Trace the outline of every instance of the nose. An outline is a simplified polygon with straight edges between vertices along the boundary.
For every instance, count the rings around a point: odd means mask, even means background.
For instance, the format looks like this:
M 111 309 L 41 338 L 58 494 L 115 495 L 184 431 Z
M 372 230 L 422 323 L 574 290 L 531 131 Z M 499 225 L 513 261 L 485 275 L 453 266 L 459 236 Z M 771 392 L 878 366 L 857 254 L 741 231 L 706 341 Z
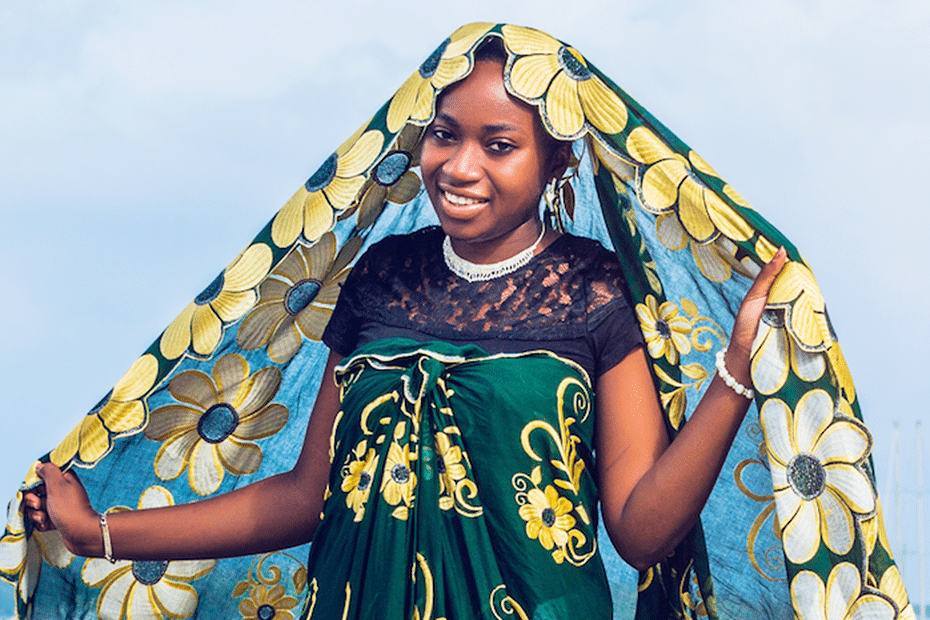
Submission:
M 451 184 L 462 185 L 472 183 L 480 179 L 482 173 L 480 145 L 469 141 L 464 141 L 457 146 L 443 165 L 443 171 Z

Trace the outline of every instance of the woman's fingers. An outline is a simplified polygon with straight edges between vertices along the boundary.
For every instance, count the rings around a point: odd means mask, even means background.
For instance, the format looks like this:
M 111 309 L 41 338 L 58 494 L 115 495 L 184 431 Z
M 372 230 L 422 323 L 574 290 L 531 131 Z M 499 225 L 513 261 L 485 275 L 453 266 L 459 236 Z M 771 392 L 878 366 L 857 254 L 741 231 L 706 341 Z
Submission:
M 50 519 L 47 512 L 44 508 L 33 508 L 27 505 L 24 510 L 25 517 L 32 523 L 33 527 L 39 531 L 47 531 L 55 528 Z
M 46 488 L 44 484 L 24 492 L 22 504 L 24 508 L 24 513 L 26 518 L 31 521 L 36 530 L 41 531 L 48 531 L 50 529 L 50 524 L 46 510 Z
M 27 508 L 26 513 L 27 518 L 32 522 L 34 529 L 43 532 L 55 528 L 50 527 L 48 516 L 44 511 L 39 511 Z
M 38 463 L 35 467 L 36 474 L 42 479 L 45 484 L 43 485 L 46 489 L 46 493 L 53 492 L 54 487 L 60 485 L 63 481 L 63 475 L 59 467 L 53 463 Z
M 43 532 L 55 529 L 48 514 L 47 509 L 46 498 L 48 486 L 45 483 L 24 494 L 25 515 L 33 524 L 36 530 Z M 47 471 L 42 464 L 37 464 L 35 470 L 38 476 L 44 480 L 43 476 Z M 60 476 L 60 470 L 53 465 L 54 466 Z
M 36 510 L 45 510 L 45 489 L 44 484 L 40 486 L 24 492 L 23 506 Z
M 36 473 L 44 481 L 45 495 L 52 497 L 60 497 L 67 493 L 75 493 L 79 496 L 83 495 L 86 499 L 86 494 L 80 481 L 73 471 L 69 471 L 63 473 L 59 467 L 53 463 L 44 463 L 36 466 Z
M 787 253 L 784 247 L 780 247 L 774 256 L 767 264 L 763 266 L 746 295 L 746 299 L 756 298 L 760 297 L 765 298 L 783 266 L 787 261 Z
M 776 253 L 770 261 L 762 268 L 745 296 L 738 312 L 731 336 L 729 348 L 732 350 L 737 349 L 745 354 L 747 360 L 758 329 L 758 325 L 764 311 L 769 292 L 779 273 L 787 261 L 787 253 L 783 246 Z
M 84 488 L 76 474 L 71 471 L 63 473 L 59 467 L 52 463 L 44 463 L 36 466 L 35 471 L 44 483 L 33 492 L 27 493 L 27 514 L 40 531 L 48 531 L 60 526 L 63 531 L 68 529 L 69 521 L 77 514 L 84 511 L 93 511 Z

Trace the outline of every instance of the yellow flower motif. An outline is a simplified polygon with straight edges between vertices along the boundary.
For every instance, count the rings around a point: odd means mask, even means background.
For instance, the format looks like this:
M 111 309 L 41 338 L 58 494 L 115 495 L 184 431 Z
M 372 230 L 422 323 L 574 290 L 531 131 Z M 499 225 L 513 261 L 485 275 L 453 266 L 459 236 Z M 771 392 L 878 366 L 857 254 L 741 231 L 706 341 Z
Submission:
M 868 593 L 862 594 L 862 578 L 855 566 L 847 561 L 835 566 L 829 574 L 826 586 L 817 574 L 808 570 L 800 571 L 791 582 L 790 592 L 796 617 L 806 620 L 896 620 L 895 610 L 888 601 L 874 594 Z M 896 616 L 901 619 L 907 616 Z
M 213 366 L 212 377 L 198 370 L 184 371 L 173 378 L 169 385 L 170 394 L 180 403 L 160 407 L 152 412 L 144 435 L 151 440 L 164 442 L 157 452 L 154 463 L 155 473 L 163 480 L 174 480 L 187 468 L 190 487 L 201 496 L 216 492 L 227 470 L 236 476 L 254 473 L 262 463 L 263 453 L 254 440 L 271 436 L 283 428 L 289 417 L 288 409 L 279 404 L 269 404 L 277 392 L 281 381 L 281 372 L 275 367 L 263 368 L 250 376 L 248 362 L 239 354 L 226 354 Z
M 642 176 L 640 187 L 641 197 L 644 207 L 656 214 L 674 212 L 690 237 L 702 245 L 714 240 L 721 232 L 731 240 L 746 241 L 752 237 L 754 231 L 740 215 L 694 174 L 692 167 L 706 174 L 718 176 L 696 153 L 691 152 L 688 159 L 671 150 L 659 137 L 645 127 L 637 127 L 630 132 L 626 143 L 629 154 L 638 161 L 649 166 Z
M 448 435 L 443 432 L 437 432 L 435 438 L 436 458 L 440 484 L 440 507 L 446 511 L 454 505 L 454 500 L 451 496 L 455 494 L 457 484 L 466 477 L 467 471 L 462 461 L 463 455 L 461 447 L 452 444 Z
M 242 322 L 237 333 L 238 344 L 245 350 L 253 350 L 268 344 L 268 356 L 277 363 L 286 363 L 296 354 L 305 338 L 318 341 L 330 317 L 342 285 L 350 270 L 347 265 L 354 257 L 361 243 L 349 242 L 336 259 L 336 237 L 330 231 L 311 247 L 298 244 L 259 287 L 259 301 Z
M 178 561 L 133 561 L 123 560 L 112 563 L 103 558 L 87 559 L 81 571 L 81 578 L 86 585 L 92 588 L 102 588 L 97 600 L 96 610 L 100 620 L 133 620 L 137 618 L 170 619 L 181 619 L 190 617 L 196 609 L 198 600 L 197 592 L 189 583 L 209 573 L 216 564 L 216 560 Z M 143 493 L 138 504 L 139 510 L 174 505 L 173 496 L 165 489 L 158 486 L 151 486 Z
M 24 603 L 31 597 L 36 587 L 42 568 L 43 560 L 58 569 L 66 568 L 75 557 L 64 545 L 60 532 L 56 530 L 48 532 L 33 531 L 27 540 L 24 517 L 21 505 L 23 497 L 22 491 L 18 491 L 8 508 L 8 517 L 5 536 L 0 541 L 0 572 L 10 580 L 17 580 L 17 590 Z
M 752 205 L 738 192 L 728 184 L 725 184 L 722 190 L 722 192 L 736 204 L 747 209 L 753 209 Z M 719 178 L 719 175 L 713 175 Z
M 899 571 L 896 566 L 892 565 L 887 569 L 881 578 L 879 589 L 884 593 L 890 596 L 900 611 L 897 620 L 916 620 L 916 613 L 908 598 L 902 578 Z
M 420 177 L 411 169 L 419 165 L 419 144 L 423 128 L 409 123 L 398 135 L 392 147 L 373 168 L 367 187 L 359 200 L 357 226 L 358 230 L 364 230 L 374 223 L 388 201 L 398 204 L 405 204 L 417 196 L 421 188 Z
M 388 504 L 396 506 L 402 502 L 409 507 L 413 502 L 413 491 L 417 482 L 416 475 L 410 468 L 412 457 L 409 444 L 401 448 L 397 442 L 392 442 L 388 451 L 380 491 Z
M 853 514 L 864 515 L 875 510 L 875 499 L 871 484 L 865 474 L 856 466 L 871 450 L 871 438 L 861 424 L 847 419 L 834 419 L 834 404 L 827 391 L 816 389 L 805 393 L 798 402 L 793 414 L 787 405 L 779 399 L 768 399 L 759 413 L 764 431 L 777 511 L 785 554 L 791 562 L 798 564 L 809 561 L 816 553 L 822 541 L 834 554 L 843 555 L 851 550 L 856 534 Z
M 527 493 L 528 502 L 519 508 L 519 515 L 526 523 L 526 535 L 532 539 L 538 539 L 540 543 L 545 549 L 550 550 L 554 547 L 563 548 L 569 541 L 568 531 L 575 525 L 575 519 L 569 514 L 572 510 L 572 503 L 566 498 L 560 497 L 553 485 L 547 485 L 544 491 L 537 488 L 530 489 Z M 561 564 L 562 557 L 560 554 L 555 560 Z
M 160 342 L 161 353 L 168 359 L 176 359 L 192 345 L 198 355 L 210 355 L 222 339 L 224 323 L 229 323 L 240 318 L 255 304 L 257 297 L 255 289 L 268 273 L 273 257 L 271 250 L 267 245 L 259 243 L 251 246 L 238 257 L 202 292 L 194 299 L 168 327 L 162 335 Z
M 315 241 L 332 228 L 335 222 L 336 214 L 345 210 L 354 202 L 365 181 L 365 173 L 381 153 L 385 137 L 379 130 L 369 130 L 356 139 L 352 137 L 325 160 L 319 168 L 295 193 L 275 216 L 271 231 L 272 240 L 278 247 L 288 247 L 302 234 L 307 241 Z
M 791 371 L 805 382 L 814 382 L 822 376 L 826 369 L 826 359 L 824 354 L 808 352 L 798 346 L 794 339 L 785 328 L 782 311 L 769 309 L 763 315 L 754 344 L 750 368 L 754 387 L 760 394 L 771 395 L 783 387 L 787 380 Z
M 785 323 L 787 328 L 798 340 L 801 345 L 811 349 L 822 349 L 833 341 L 826 313 L 825 302 L 812 272 L 806 265 L 795 261 L 787 261 L 770 289 L 768 301 L 770 305 L 777 305 L 785 309 Z
M 61 467 L 76 455 L 80 461 L 86 464 L 95 463 L 109 451 L 112 445 L 113 437 L 134 432 L 141 428 L 146 419 L 146 406 L 142 399 L 154 385 L 158 372 L 158 362 L 152 354 L 145 354 L 134 362 L 125 374 L 114 386 L 110 393 L 99 402 L 50 454 L 50 460 Z
M 876 543 L 880 543 L 886 552 L 890 555 L 891 546 L 887 536 L 880 498 L 876 497 L 876 509 L 874 515 L 866 519 L 862 519 L 860 523 L 862 530 L 867 555 L 871 555 L 875 552 Z
M 579 52 L 543 32 L 530 28 L 504 25 L 502 32 L 507 49 L 519 57 L 508 67 L 506 78 L 510 90 L 519 97 L 530 102 L 539 102 L 543 121 L 552 133 L 560 139 L 576 139 L 585 133 L 585 119 L 596 128 L 608 134 L 617 134 L 625 128 L 628 116 L 627 108 L 620 98 L 592 72 Z
M 679 309 L 674 303 L 667 301 L 659 305 L 655 297 L 649 294 L 646 299 L 646 304 L 637 304 L 636 311 L 646 342 L 648 351 L 653 358 L 657 359 L 664 356 L 670 364 L 677 364 L 680 355 L 685 355 L 691 352 L 691 343 L 689 337 L 692 330 L 692 323 L 687 317 L 679 315 Z
M 298 601 L 295 597 L 287 596 L 285 587 L 278 585 L 269 588 L 261 584 L 256 584 L 251 590 L 248 598 L 241 601 L 239 605 L 239 610 L 243 620 L 268 620 L 273 618 L 277 620 L 294 620 L 292 610 L 298 605 Z
M 360 522 L 364 516 L 365 509 L 374 479 L 374 475 L 379 460 L 374 448 L 369 449 L 366 454 L 367 443 L 364 439 L 353 451 L 354 459 L 343 470 L 343 480 L 341 486 L 341 490 L 346 493 L 346 505 L 355 512 L 354 522 Z
M 833 340 L 832 344 L 827 348 L 826 353 L 832 375 L 841 391 L 844 398 L 851 403 L 856 400 L 856 392 L 852 377 L 840 345 L 838 341 Z
M 466 54 L 494 25 L 480 22 L 465 25 L 458 29 L 436 49 L 404 83 L 391 100 L 386 118 L 388 132 L 395 133 L 401 129 L 408 119 L 418 124 L 427 124 L 433 117 L 436 93 L 451 84 L 461 79 L 470 71 L 472 62 Z

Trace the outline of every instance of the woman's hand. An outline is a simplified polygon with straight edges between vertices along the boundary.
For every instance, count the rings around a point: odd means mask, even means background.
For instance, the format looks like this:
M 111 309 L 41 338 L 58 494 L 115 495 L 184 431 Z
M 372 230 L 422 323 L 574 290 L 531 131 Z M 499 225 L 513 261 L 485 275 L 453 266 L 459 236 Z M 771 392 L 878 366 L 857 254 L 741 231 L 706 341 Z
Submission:
M 100 537 L 98 531 L 98 515 L 91 505 L 86 492 L 76 474 L 71 471 L 64 473 L 55 465 L 50 463 L 36 465 L 36 472 L 45 484 L 24 493 L 25 516 L 31 520 L 36 530 L 43 532 L 57 529 L 61 532 L 65 546 L 73 553 L 80 555 L 88 555 L 94 551 L 94 541 Z
M 782 246 L 767 264 L 763 266 L 743 300 L 737 314 L 730 339 L 728 349 L 740 353 L 748 359 L 758 328 L 759 322 L 764 311 L 768 294 L 776 278 L 787 260 L 787 252 Z
M 737 313 L 730 337 L 725 358 L 725 365 L 729 373 L 741 384 L 751 388 L 750 358 L 752 346 L 757 333 L 760 320 L 764 311 L 770 289 L 787 260 L 787 253 L 782 246 L 767 264 L 763 266 L 744 298 Z

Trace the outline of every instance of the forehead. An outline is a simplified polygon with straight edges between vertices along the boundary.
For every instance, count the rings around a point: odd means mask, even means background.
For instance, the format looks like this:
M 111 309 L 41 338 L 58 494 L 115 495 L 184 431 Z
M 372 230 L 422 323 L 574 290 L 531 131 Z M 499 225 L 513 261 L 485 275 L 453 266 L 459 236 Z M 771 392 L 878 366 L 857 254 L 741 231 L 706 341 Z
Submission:
M 540 131 L 544 132 L 535 108 L 514 97 L 506 90 L 503 80 L 503 64 L 494 60 L 478 60 L 468 78 L 449 87 L 441 94 L 437 104 L 437 118 L 454 121 L 459 124 L 478 127 L 491 127 L 501 125 L 507 125 L 534 136 L 539 136 Z

